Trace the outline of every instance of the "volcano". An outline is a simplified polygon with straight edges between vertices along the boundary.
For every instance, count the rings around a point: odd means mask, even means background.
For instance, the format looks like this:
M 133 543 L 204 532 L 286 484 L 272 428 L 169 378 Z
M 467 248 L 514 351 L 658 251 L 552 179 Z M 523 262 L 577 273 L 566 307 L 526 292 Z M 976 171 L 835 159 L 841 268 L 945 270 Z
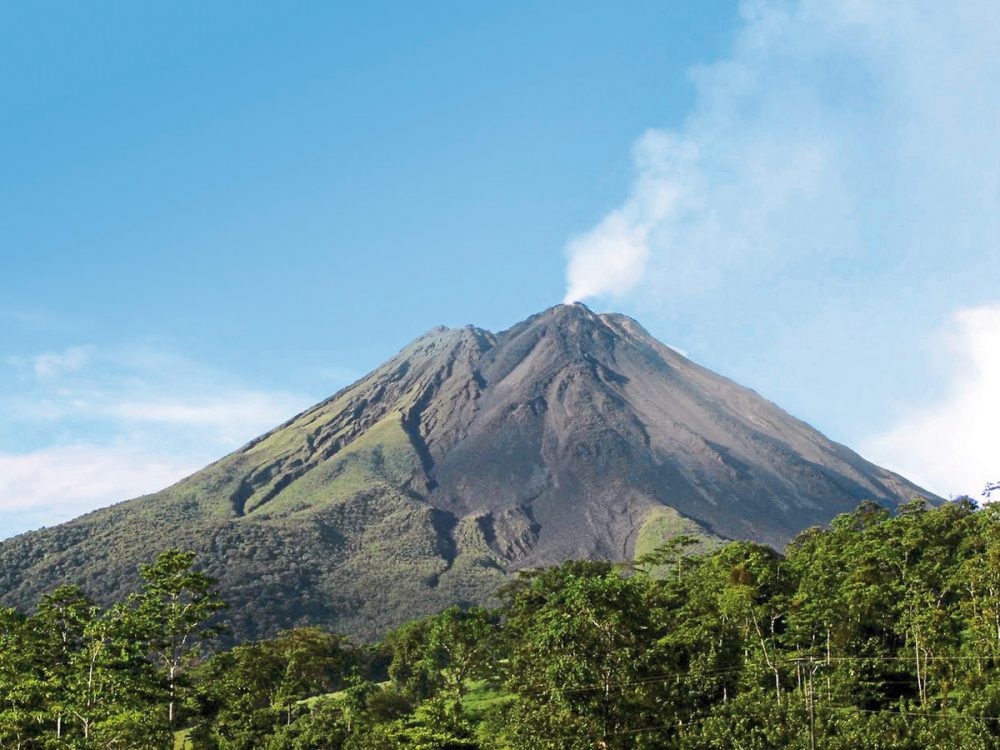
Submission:
M 867 498 L 894 509 L 902 501 L 935 496 L 829 439 L 754 392 L 696 364 L 651 336 L 634 319 L 573 304 L 553 307 L 497 334 L 474 327 L 432 329 L 366 377 L 170 488 L 0 543 L 0 602 L 26 609 L 58 582 L 77 581 L 100 602 L 120 596 L 136 584 L 137 566 L 167 547 L 194 549 L 204 569 L 219 579 L 236 639 L 264 637 L 291 626 L 319 623 L 364 641 L 404 621 L 455 604 L 483 603 L 515 571 L 579 558 L 625 560 L 679 533 L 713 539 L 749 539 L 780 548 L 806 527 L 823 524 Z

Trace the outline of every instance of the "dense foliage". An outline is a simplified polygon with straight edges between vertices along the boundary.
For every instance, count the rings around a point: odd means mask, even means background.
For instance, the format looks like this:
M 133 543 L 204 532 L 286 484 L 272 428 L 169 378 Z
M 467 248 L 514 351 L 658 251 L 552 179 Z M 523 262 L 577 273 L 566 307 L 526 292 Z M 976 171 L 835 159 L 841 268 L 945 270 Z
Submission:
M 497 609 L 454 609 L 405 625 L 374 646 L 358 647 L 321 629 L 304 628 L 209 655 L 198 650 L 218 603 L 186 553 L 171 551 L 143 570 L 145 585 L 139 593 L 109 610 L 98 610 L 74 588 L 57 589 L 28 617 L 0 612 L 0 748 L 169 748 L 172 741 L 198 749 L 385 750 L 392 748 L 511 750 L 607 748 L 717 749 L 1000 748 L 1000 508 L 961 500 L 931 509 L 917 501 L 892 514 L 870 503 L 800 536 L 783 553 L 745 541 L 693 555 L 682 537 L 627 565 L 579 561 L 523 574 L 500 591 Z
M 177 723 L 179 703 L 191 689 L 185 668 L 198 656 L 200 644 L 214 632 L 204 623 L 223 607 L 213 590 L 213 581 L 192 568 L 193 554 L 174 550 L 161 554 L 153 564 L 142 566 L 143 589 L 107 610 L 101 610 L 75 586 L 61 586 L 44 597 L 33 616 L 24 618 L 12 610 L 0 610 L 0 748 L 149 748 L 169 746 Z

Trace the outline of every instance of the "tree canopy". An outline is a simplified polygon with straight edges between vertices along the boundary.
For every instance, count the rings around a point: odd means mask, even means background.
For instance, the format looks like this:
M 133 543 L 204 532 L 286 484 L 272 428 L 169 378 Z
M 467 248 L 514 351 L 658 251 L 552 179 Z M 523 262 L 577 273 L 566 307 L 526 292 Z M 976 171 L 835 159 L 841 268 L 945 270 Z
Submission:
M 793 748 L 1000 748 L 1000 508 L 962 499 L 935 508 L 915 501 L 893 515 L 871 503 L 799 535 L 783 553 L 746 541 L 695 554 L 682 538 L 626 565 L 581 560 L 523 573 L 499 591 L 495 609 L 457 607 L 401 627 L 376 644 L 358 646 L 331 632 L 305 627 L 222 651 L 210 647 L 222 606 L 189 554 L 172 549 L 143 569 L 144 587 L 114 607 L 100 609 L 73 585 L 50 591 L 30 616 L 0 609 L 0 748 L 170 748 L 174 742 L 198 750 L 272 749 L 369 750 L 395 748 L 507 750 Z

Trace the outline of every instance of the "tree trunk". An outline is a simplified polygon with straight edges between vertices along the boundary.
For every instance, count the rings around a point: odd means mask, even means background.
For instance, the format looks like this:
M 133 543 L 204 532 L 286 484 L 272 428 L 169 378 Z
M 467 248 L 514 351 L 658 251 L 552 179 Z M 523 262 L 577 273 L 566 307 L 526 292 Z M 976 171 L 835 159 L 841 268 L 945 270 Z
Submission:
M 175 687 L 175 682 L 176 666 L 172 663 L 169 668 L 169 689 L 170 697 L 168 705 L 168 723 L 171 730 L 174 728 L 174 709 Z

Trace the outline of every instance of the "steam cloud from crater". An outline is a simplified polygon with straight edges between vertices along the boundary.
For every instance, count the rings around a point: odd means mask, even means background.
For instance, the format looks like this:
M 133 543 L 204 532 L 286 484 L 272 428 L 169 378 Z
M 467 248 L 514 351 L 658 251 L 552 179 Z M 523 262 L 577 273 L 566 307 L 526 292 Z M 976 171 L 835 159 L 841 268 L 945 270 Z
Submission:
M 875 255 L 888 264 L 910 253 L 953 252 L 975 238 L 996 243 L 996 199 L 1000 177 L 996 133 L 1000 127 L 1000 57 L 996 53 L 996 29 L 1000 27 L 1000 4 L 989 2 L 933 3 L 891 2 L 803 2 L 747 2 L 742 7 L 743 23 L 727 59 L 689 71 L 696 93 L 693 107 L 677 130 L 653 130 L 638 138 L 633 157 L 635 176 L 628 197 L 591 229 L 567 243 L 566 302 L 639 293 L 695 297 L 724 286 L 734 278 L 759 281 L 810 261 L 825 265 L 834 257 L 854 262 Z
M 727 341 L 728 326 L 754 326 L 755 362 L 740 373 L 737 352 L 728 359 L 743 379 L 777 391 L 778 401 L 833 428 L 839 416 L 829 402 L 851 399 L 853 410 L 840 429 L 843 440 L 864 445 L 869 458 L 892 466 L 941 494 L 979 493 L 986 478 L 1000 479 L 1000 443 L 995 382 L 969 372 L 992 372 L 986 353 L 1000 351 L 1000 328 L 993 324 L 1000 291 L 1000 89 L 1000 55 L 996 54 L 1000 4 L 989 0 L 916 4 L 908 0 L 750 1 L 741 6 L 742 24 L 725 59 L 689 70 L 695 100 L 678 127 L 648 131 L 633 148 L 633 179 L 626 198 L 592 228 L 567 242 L 566 301 L 597 299 L 661 312 L 665 320 L 685 322 L 699 338 Z M 946 324 L 972 367 L 934 378 L 934 340 Z

